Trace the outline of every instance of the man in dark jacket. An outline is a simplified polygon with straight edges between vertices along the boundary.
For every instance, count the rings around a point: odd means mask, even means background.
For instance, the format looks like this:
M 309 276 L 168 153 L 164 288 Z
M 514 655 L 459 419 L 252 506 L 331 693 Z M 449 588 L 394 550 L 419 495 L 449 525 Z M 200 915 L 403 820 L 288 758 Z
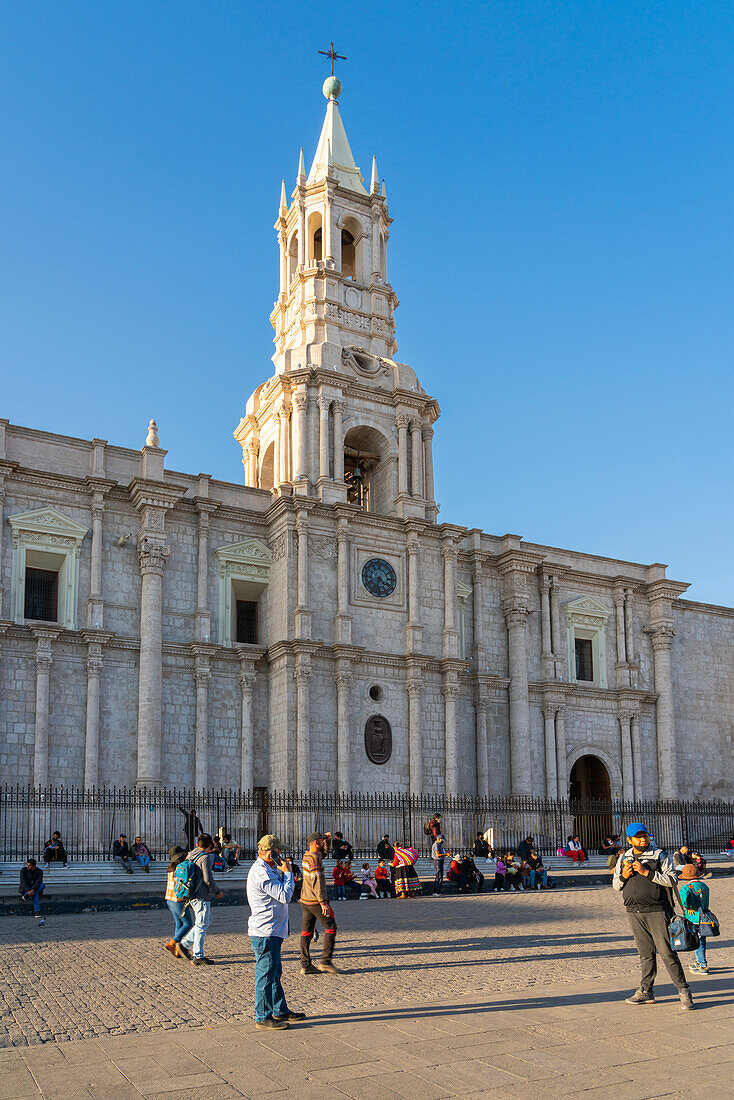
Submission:
M 112 853 L 114 861 L 120 864 L 127 873 L 132 875 L 132 853 L 127 841 L 126 834 L 120 834 L 119 839 L 114 842 Z
M 676 889 L 676 873 L 674 864 L 668 853 L 651 845 L 649 830 L 640 822 L 627 826 L 626 835 L 630 847 L 620 855 L 614 871 L 613 888 L 621 892 L 640 959 L 641 971 L 640 987 L 625 1003 L 636 1005 L 655 1004 L 653 988 L 657 970 L 656 952 L 660 954 L 671 979 L 678 990 L 682 1009 L 689 1010 L 694 1007 L 689 987 L 677 954 L 671 948 L 668 937 L 668 924 L 673 911 L 670 896 L 670 888 Z
M 331 857 L 335 860 L 339 859 L 344 860 L 353 860 L 353 849 L 350 843 L 343 838 L 342 832 L 336 831 L 331 843 Z
M 460 868 L 466 879 L 467 883 L 467 889 L 470 890 L 472 885 L 476 885 L 478 893 L 483 892 L 485 877 L 478 869 L 471 855 L 467 852 L 461 861 Z
M 532 836 L 528 836 L 517 846 L 517 855 L 520 860 L 527 860 L 531 853 L 535 848 L 534 838 Z
M 390 863 L 394 857 L 395 853 L 394 848 L 389 841 L 389 835 L 385 833 L 381 840 L 377 846 L 377 855 L 378 859 L 385 860 L 386 864 Z
M 195 965 L 210 964 L 211 960 L 204 956 L 204 940 L 211 918 L 211 902 L 212 894 L 220 899 L 224 896 L 213 879 L 211 868 L 211 857 L 215 851 L 214 839 L 208 834 L 201 833 L 197 841 L 197 847 L 188 853 L 186 858 L 195 864 L 194 878 L 190 895 L 190 906 L 194 914 L 194 924 L 181 942 L 183 946 L 192 950 L 191 963 Z
M 45 888 L 43 881 L 43 871 L 38 867 L 35 858 L 29 858 L 25 866 L 20 870 L 20 878 L 19 893 L 24 901 L 32 901 L 35 918 L 41 920 L 40 907 L 40 896 Z
M 477 835 L 473 845 L 473 853 L 475 857 L 486 859 L 489 857 L 489 845 L 482 833 L 477 833 Z

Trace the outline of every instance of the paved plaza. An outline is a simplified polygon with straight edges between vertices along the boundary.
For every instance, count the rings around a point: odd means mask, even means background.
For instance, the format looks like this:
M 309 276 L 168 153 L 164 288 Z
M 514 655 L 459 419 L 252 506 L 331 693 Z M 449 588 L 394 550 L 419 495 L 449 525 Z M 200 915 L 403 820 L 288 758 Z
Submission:
M 734 1097 L 734 954 L 727 915 L 734 907 L 734 878 L 713 880 L 711 903 L 722 919 L 723 935 L 710 948 L 711 975 L 690 979 L 698 1011 L 683 1014 L 665 974 L 659 982 L 656 1007 L 633 1009 L 621 1000 L 637 984 L 637 961 L 621 904 L 608 886 L 534 893 L 336 904 L 340 928 L 336 959 L 346 972 L 340 977 L 300 978 L 297 961 L 298 935 L 291 936 L 284 953 L 284 984 L 292 1007 L 308 1012 L 308 1022 L 281 1033 L 256 1032 L 253 1023 L 253 966 L 244 928 L 246 908 L 217 907 L 206 949 L 216 966 L 195 968 L 162 950 L 170 925 L 167 911 L 51 916 L 41 929 L 29 917 L 0 920 L 0 1098 L 133 1098 L 161 1096 L 205 1100 L 283 1095 L 284 1100 L 339 1097 L 518 1097 L 576 1095 L 623 1100 L 648 1097 Z M 301 912 L 292 906 L 293 926 Z

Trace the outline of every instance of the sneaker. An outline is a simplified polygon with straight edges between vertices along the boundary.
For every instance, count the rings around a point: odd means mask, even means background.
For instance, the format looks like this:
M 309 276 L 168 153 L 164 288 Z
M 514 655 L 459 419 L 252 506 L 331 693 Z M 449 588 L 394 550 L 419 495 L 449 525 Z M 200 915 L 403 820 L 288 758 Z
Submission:
M 322 962 L 316 965 L 319 972 L 328 974 L 332 976 L 336 976 L 342 973 L 332 962 Z
M 257 1029 L 279 1029 L 281 1030 L 290 1028 L 287 1020 L 277 1019 L 271 1017 L 263 1020 L 254 1022 Z
M 302 976 L 314 975 L 318 975 L 320 971 L 312 964 L 307 967 L 302 966 L 300 972 Z
M 695 1008 L 690 989 L 687 988 L 680 991 L 679 997 L 680 995 L 681 1010 L 687 1011 Z
M 689 970 L 694 973 L 699 973 L 703 970 L 697 962 L 692 962 L 694 963 L 689 964 Z
M 634 1005 L 655 1004 L 655 999 L 652 992 L 646 992 L 642 990 L 637 990 L 633 995 L 625 1000 L 625 1003 Z
M 273 1020 L 277 1021 L 300 1022 L 306 1019 L 306 1014 L 292 1011 L 288 1011 L 288 1013 L 282 1016 L 273 1016 Z

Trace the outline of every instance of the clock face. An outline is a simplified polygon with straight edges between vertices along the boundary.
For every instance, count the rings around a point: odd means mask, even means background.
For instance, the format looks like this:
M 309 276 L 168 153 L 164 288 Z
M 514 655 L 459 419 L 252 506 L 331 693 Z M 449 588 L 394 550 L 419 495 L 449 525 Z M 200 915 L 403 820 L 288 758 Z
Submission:
M 380 598 L 389 597 L 396 589 L 397 578 L 394 568 L 386 561 L 379 558 L 372 558 L 363 565 L 362 572 L 362 581 L 364 586 L 371 595 Z

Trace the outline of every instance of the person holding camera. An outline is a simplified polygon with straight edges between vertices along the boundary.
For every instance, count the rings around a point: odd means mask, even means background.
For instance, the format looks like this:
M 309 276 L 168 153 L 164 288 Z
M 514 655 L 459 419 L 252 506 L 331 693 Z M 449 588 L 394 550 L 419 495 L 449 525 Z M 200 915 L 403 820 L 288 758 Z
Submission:
M 289 935 L 288 905 L 296 885 L 290 861 L 281 854 L 279 839 L 270 833 L 258 840 L 257 859 L 248 872 L 246 887 L 247 899 L 251 912 L 248 922 L 248 932 L 255 957 L 255 1027 L 261 1029 L 287 1029 L 291 1022 L 299 1022 L 305 1019 L 305 1014 L 289 1011 L 281 982 L 282 972 L 281 951 L 283 942 Z
M 625 1003 L 635 1005 L 649 1005 L 655 1003 L 653 988 L 657 970 L 657 952 L 661 956 L 670 977 L 678 991 L 682 1010 L 691 1010 L 694 1006 L 690 990 L 678 956 L 671 948 L 668 937 L 668 925 L 673 913 L 670 892 L 677 884 L 675 865 L 668 853 L 651 845 L 649 830 L 640 822 L 627 826 L 626 837 L 630 846 L 620 854 L 613 876 L 613 888 L 622 893 L 630 925 L 640 958 L 641 980 L 639 988 Z

